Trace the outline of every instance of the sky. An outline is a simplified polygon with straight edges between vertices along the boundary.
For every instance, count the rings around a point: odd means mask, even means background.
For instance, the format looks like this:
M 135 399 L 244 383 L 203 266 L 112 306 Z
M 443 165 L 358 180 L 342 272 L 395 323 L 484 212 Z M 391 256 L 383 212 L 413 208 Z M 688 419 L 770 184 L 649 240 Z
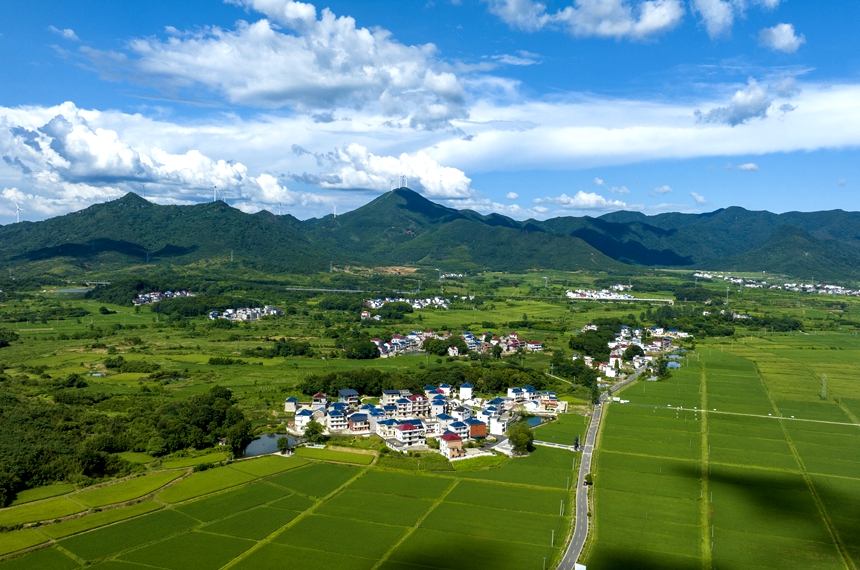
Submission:
M 703 212 L 731 206 L 774 211 L 860 210 L 860 35 L 860 2 L 773 0 L 390 0 L 306 3 L 289 0 L 205 0 L 126 2 L 111 0 L 43 0 L 37 3 L 5 2 L 0 7 L 0 223 L 42 220 L 135 192 L 158 204 L 193 204 L 218 198 L 248 213 L 263 209 L 304 219 L 349 211 L 403 184 L 448 207 L 504 214 L 518 219 L 605 214 L 615 210 Z

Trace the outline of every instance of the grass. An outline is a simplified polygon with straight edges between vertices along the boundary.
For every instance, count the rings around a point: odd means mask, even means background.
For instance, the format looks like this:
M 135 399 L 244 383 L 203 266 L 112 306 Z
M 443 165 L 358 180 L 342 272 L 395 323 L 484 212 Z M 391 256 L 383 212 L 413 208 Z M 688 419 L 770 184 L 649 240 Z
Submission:
M 300 457 L 328 461 L 365 465 L 371 464 L 375 458 L 374 455 L 327 449 L 317 449 L 304 447 L 300 447 L 295 450 L 295 456 Z
M 161 472 L 134 478 L 102 487 L 77 493 L 74 497 L 75 500 L 91 507 L 98 507 L 128 501 L 151 493 L 179 477 L 185 473 L 175 471 L 170 472 Z
M 151 463 L 155 461 L 155 457 L 152 456 L 145 453 L 128 451 L 128 452 L 117 453 L 119 457 L 127 461 L 134 463 L 144 464 Z
M 18 524 L 56 519 L 84 511 L 86 508 L 64 497 L 45 500 L 37 503 L 31 503 L 0 510 L 0 526 L 13 526 Z
M 299 467 L 307 464 L 307 461 L 293 457 L 289 457 L 277 455 L 272 455 L 259 458 L 237 461 L 230 464 L 230 468 L 258 477 L 264 477 Z
M 207 522 L 222 518 L 243 510 L 278 500 L 284 497 L 285 491 L 275 486 L 262 483 L 256 483 L 230 491 L 181 505 L 175 508 L 180 512 L 202 522 Z
M 523 488 L 475 481 L 461 481 L 446 497 L 446 502 L 463 503 L 476 506 L 491 507 L 542 514 L 559 514 L 561 502 L 565 507 L 565 512 L 569 511 L 570 494 L 562 491 Z
M 582 415 L 574 414 L 559 414 L 557 421 L 544 424 L 534 429 L 535 439 L 548 442 L 569 445 L 573 445 L 577 437 L 583 440 L 588 427 L 590 418 Z
M 495 455 L 493 456 L 484 456 L 450 462 L 457 472 L 463 473 L 468 472 L 475 472 L 484 471 L 503 466 L 511 460 L 504 455 Z
M 518 458 L 507 463 L 501 468 L 475 472 L 456 473 L 458 477 L 488 480 L 500 482 L 530 485 L 562 489 L 566 489 L 573 479 L 573 463 L 576 456 L 570 451 L 554 448 L 536 447 L 528 457 Z
M 450 532 L 454 531 L 464 536 L 475 538 L 495 538 L 506 537 L 506 541 L 543 546 L 550 546 L 554 531 L 556 536 L 563 537 L 567 529 L 567 519 L 558 515 L 558 509 L 555 516 L 508 510 L 503 508 L 481 507 L 470 505 L 451 503 L 446 501 L 433 510 L 421 524 L 421 528 Z
M 280 509 L 296 511 L 300 512 L 305 510 L 316 503 L 313 500 L 304 496 L 296 494 L 292 494 L 274 502 L 269 505 L 271 507 Z
M 75 490 L 74 486 L 70 484 L 54 484 L 25 490 L 18 493 L 15 499 L 10 506 L 15 506 L 26 503 L 66 494 Z
M 189 532 L 131 552 L 120 557 L 120 559 L 140 564 L 175 570 L 184 570 L 190 568 L 198 570 L 216 570 L 234 558 L 254 545 L 253 541 L 219 535 L 214 535 L 198 532 Z
M 273 484 L 313 497 L 320 498 L 327 495 L 354 477 L 359 473 L 359 469 L 348 466 L 319 463 L 272 477 L 268 481 Z
M 254 480 L 255 476 L 225 467 L 195 473 L 175 484 L 158 495 L 157 499 L 169 503 L 176 503 L 235 486 Z
M 282 570 L 285 566 L 285 561 L 289 561 L 290 567 L 301 568 L 324 568 L 328 570 L 369 570 L 375 565 L 373 560 L 335 553 L 269 543 L 251 553 L 232 567 L 238 570 Z
M 14 531 L 0 534 L 0 556 L 4 555 L 37 545 L 45 542 L 49 539 L 37 530 L 33 529 L 25 529 Z
M 140 515 L 145 514 L 161 509 L 163 506 L 150 500 L 125 507 L 107 510 L 68 520 L 57 524 L 47 525 L 40 528 L 41 532 L 52 538 L 57 539 L 61 538 L 96 528 Z
M 205 532 L 255 540 L 261 540 L 293 520 L 299 513 L 294 511 L 267 507 L 262 507 L 249 510 L 200 528 Z

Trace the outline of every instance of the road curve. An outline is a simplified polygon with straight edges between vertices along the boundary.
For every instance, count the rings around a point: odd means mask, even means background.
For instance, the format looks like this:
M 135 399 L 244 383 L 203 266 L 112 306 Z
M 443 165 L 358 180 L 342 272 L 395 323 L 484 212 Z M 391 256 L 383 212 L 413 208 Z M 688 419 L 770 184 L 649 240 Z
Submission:
M 558 567 L 559 570 L 573 570 L 585 544 L 588 534 L 588 488 L 584 482 L 585 475 L 591 471 L 591 463 L 602 412 L 604 402 L 610 397 L 608 393 L 603 393 L 600 398 L 600 403 L 595 405 L 588 431 L 585 439 L 577 482 L 575 502 L 576 508 L 573 534 L 567 550 Z M 623 381 L 613 387 L 614 391 L 635 381 L 644 370 L 644 368 L 640 368 Z

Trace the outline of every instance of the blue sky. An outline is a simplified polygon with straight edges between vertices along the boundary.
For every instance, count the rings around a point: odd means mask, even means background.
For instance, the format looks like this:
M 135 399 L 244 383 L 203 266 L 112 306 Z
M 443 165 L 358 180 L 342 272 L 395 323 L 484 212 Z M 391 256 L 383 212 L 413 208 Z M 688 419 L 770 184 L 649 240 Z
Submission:
M 16 203 L 23 221 L 47 218 L 136 191 L 154 202 L 186 204 L 211 199 L 215 186 L 230 204 L 249 212 L 266 209 L 305 218 L 355 208 L 406 179 L 410 187 L 445 205 L 524 218 L 600 214 L 615 210 L 701 212 L 734 205 L 775 211 L 836 209 L 857 210 L 860 184 L 860 48 L 855 30 L 860 3 L 787 0 L 452 0 L 301 3 L 290 0 L 166 1 L 68 1 L 0 6 L 0 47 L 4 61 L 0 84 L 0 223 L 14 222 Z

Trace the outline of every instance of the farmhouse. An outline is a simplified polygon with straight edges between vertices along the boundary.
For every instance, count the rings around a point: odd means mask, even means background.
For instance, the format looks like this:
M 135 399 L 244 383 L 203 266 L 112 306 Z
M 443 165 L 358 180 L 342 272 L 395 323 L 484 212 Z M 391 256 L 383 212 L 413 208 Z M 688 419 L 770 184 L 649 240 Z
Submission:
M 451 432 L 445 432 L 440 438 L 440 446 L 439 450 L 442 455 L 449 459 L 464 456 L 462 438 L 456 434 Z

